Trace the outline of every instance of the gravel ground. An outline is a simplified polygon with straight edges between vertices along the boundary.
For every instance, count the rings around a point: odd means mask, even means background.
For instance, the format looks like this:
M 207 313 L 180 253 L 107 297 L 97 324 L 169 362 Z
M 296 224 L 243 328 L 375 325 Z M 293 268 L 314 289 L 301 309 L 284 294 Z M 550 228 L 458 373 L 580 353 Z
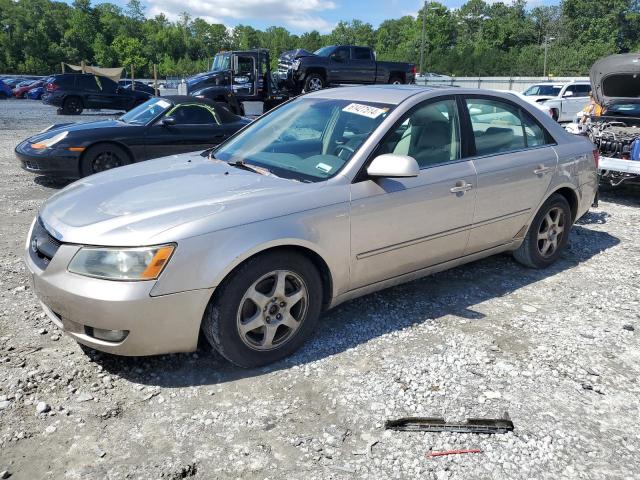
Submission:
M 12 151 L 19 141 L 60 119 L 53 109 L 32 101 L 0 101 L 0 216 L 0 471 L 16 479 L 326 478 L 523 479 L 633 479 L 640 473 L 640 353 L 638 337 L 640 326 L 640 191 L 630 189 L 605 193 L 600 204 L 573 229 L 568 249 L 558 263 L 544 272 L 525 269 L 504 254 L 346 303 L 323 316 L 316 338 L 294 356 L 269 368 L 245 371 L 230 366 L 204 346 L 197 353 L 134 359 L 95 355 L 90 357 L 46 319 L 29 287 L 21 253 L 28 226 L 42 201 L 60 185 L 20 170 Z M 384 431 L 384 420 L 410 415 L 441 416 L 449 420 L 501 415 L 508 411 L 516 427 L 513 433 L 489 436 Z M 483 453 L 427 458 L 428 451 L 477 448 Z M 104 117 L 90 113 L 77 118 L 80 122 Z

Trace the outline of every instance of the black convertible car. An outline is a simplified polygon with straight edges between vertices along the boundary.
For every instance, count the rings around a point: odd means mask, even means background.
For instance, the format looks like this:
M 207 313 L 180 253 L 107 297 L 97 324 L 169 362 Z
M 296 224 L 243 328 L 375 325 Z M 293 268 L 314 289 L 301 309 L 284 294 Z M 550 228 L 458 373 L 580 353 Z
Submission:
M 169 96 L 164 98 L 155 97 L 140 105 L 117 119 L 82 123 L 56 124 L 22 142 L 16 147 L 15 152 L 25 170 L 35 173 L 65 178 L 77 178 L 132 163 L 173 154 L 204 150 L 220 143 L 251 121 L 234 114 L 223 106 L 209 100 L 185 96 Z

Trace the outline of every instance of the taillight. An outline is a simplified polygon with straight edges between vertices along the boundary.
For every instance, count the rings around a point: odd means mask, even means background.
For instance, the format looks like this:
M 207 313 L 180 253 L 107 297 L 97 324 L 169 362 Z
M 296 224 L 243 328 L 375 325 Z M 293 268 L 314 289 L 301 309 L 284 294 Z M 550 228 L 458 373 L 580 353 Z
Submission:
M 57 84 L 53 83 L 48 83 L 45 88 L 46 88 L 47 91 L 50 92 L 57 90 L 59 87 Z
M 416 75 L 417 71 L 417 67 L 414 65 L 412 68 L 412 74 L 415 75 Z
M 595 164 L 596 169 L 599 167 L 600 153 L 598 149 L 594 149 L 593 152 L 593 153 Z

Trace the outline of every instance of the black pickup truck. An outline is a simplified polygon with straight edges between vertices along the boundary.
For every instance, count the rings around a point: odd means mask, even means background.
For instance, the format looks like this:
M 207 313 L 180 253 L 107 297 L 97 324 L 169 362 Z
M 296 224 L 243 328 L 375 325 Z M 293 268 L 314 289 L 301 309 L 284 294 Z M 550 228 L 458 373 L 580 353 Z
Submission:
M 279 84 L 290 90 L 307 92 L 321 89 L 328 86 L 338 84 L 407 84 L 414 83 L 416 71 L 415 65 L 407 63 L 376 61 L 375 54 L 371 48 L 366 47 L 341 45 L 324 47 L 312 53 L 302 49 L 284 52 L 279 58 L 278 71 Z

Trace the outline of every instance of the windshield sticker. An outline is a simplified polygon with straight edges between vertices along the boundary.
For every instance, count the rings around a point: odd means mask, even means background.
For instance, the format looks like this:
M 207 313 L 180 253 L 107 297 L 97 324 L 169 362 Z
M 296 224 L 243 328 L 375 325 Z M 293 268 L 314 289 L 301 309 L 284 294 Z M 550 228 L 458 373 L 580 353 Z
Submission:
M 171 105 L 168 101 L 164 100 L 159 100 L 156 104 L 162 108 L 166 108 L 170 106 Z
M 374 119 L 385 113 L 390 109 L 386 108 L 379 108 L 367 105 L 355 103 L 351 103 L 342 110 L 345 112 L 352 113 L 358 115 L 364 116 L 369 118 Z
M 320 163 L 316 165 L 316 169 L 320 170 L 325 173 L 329 173 L 332 169 L 333 167 L 324 163 Z

